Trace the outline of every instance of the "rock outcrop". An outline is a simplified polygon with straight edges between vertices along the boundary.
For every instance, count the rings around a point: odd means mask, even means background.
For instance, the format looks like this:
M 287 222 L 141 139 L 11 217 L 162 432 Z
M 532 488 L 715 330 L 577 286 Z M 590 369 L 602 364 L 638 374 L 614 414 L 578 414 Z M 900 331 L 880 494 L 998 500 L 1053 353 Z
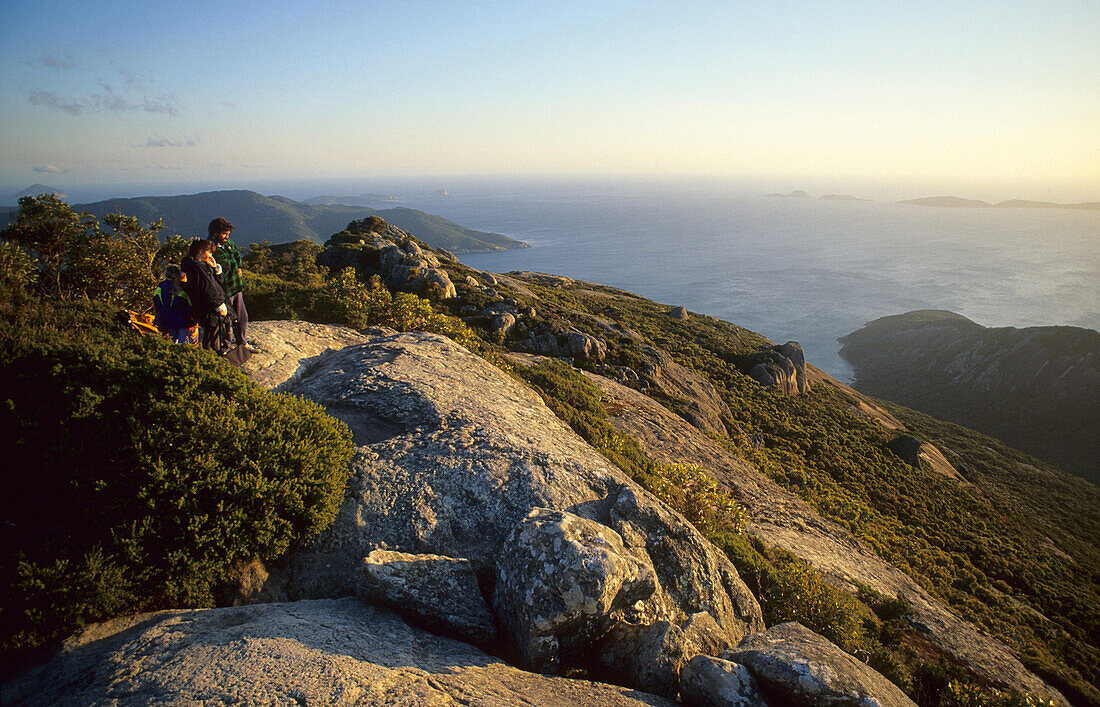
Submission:
M 700 654 L 687 663 L 681 672 L 680 692 L 682 704 L 686 707 L 760 707 L 767 704 L 760 692 L 759 686 L 749 670 L 745 666 L 729 661 Z
M 336 234 L 326 244 L 326 248 L 318 257 L 318 264 L 336 271 L 353 266 L 365 276 L 377 274 L 392 289 L 416 293 L 435 300 L 455 298 L 456 288 L 433 251 L 420 247 L 412 235 L 377 218 L 368 218 L 348 225 L 352 230 Z
M 361 560 L 376 548 L 468 559 L 485 595 L 492 595 L 508 534 L 536 507 L 565 512 L 604 526 L 622 539 L 621 557 L 653 568 L 655 591 L 625 610 L 622 620 L 641 626 L 663 621 L 679 624 L 701 611 L 709 612 L 727 641 L 764 629 L 759 606 L 728 559 L 685 521 L 632 482 L 556 418 L 533 391 L 446 338 L 422 333 L 382 335 L 304 363 L 302 372 L 283 365 L 286 384 L 269 375 L 265 384 L 318 401 L 351 427 L 359 445 L 346 500 L 333 527 L 272 571 L 261 598 L 272 600 L 333 597 L 354 592 Z M 276 336 L 286 323 L 258 322 L 255 337 Z M 249 361 L 248 370 L 271 370 L 262 349 Z
M 615 615 L 652 596 L 657 589 L 656 574 L 653 568 L 627 552 L 620 536 L 604 525 L 565 512 L 536 508 L 512 530 L 503 547 L 493 597 L 493 605 L 504 630 L 514 638 L 521 666 L 541 672 L 553 672 L 567 659 L 589 650 L 615 623 Z
M 524 672 L 467 644 L 412 628 L 393 612 L 369 605 L 356 597 L 138 615 L 94 626 L 68 640 L 53 658 L 4 684 L 4 704 L 208 704 L 433 705 L 473 704 L 506 707 L 522 704 L 566 707 L 575 705 L 674 706 L 669 700 L 622 687 Z
M 519 343 L 519 349 L 536 354 L 559 358 L 567 358 L 579 361 L 600 361 L 606 356 L 607 347 L 601 340 L 589 334 L 572 329 L 555 330 L 545 325 L 532 330 L 524 340 Z
M 772 387 L 786 395 L 794 395 L 806 393 L 811 387 L 806 374 L 806 365 L 804 352 L 800 344 L 790 341 L 784 344 L 773 346 L 763 350 L 749 357 L 748 374 L 755 380 L 763 385 Z
M 669 400 L 669 406 L 693 425 L 703 431 L 727 436 L 730 432 L 722 418 L 730 416 L 730 410 L 710 381 L 692 370 L 677 363 L 664 350 L 643 344 L 640 348 L 642 360 L 642 369 L 654 382 L 656 386 Z

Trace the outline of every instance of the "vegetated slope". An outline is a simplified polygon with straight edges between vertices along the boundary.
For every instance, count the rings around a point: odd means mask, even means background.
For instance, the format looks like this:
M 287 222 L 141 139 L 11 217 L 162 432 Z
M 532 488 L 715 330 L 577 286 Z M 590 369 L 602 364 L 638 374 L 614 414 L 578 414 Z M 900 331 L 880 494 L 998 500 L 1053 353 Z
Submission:
M 985 328 L 957 314 L 936 310 L 924 310 L 878 319 L 843 338 L 840 354 L 854 366 L 857 389 L 988 434 L 1095 483 L 1100 481 L 1100 339 L 1100 332 L 1076 327 Z
M 526 247 L 525 243 L 497 234 L 471 230 L 442 218 L 407 208 L 398 208 L 381 210 L 359 206 L 307 204 L 279 196 L 265 196 L 248 190 L 233 190 L 174 196 L 155 196 L 109 200 L 74 206 L 79 211 L 87 211 L 101 218 L 109 212 L 136 216 L 142 224 L 164 218 L 167 233 L 195 237 L 206 237 L 208 221 L 217 216 L 224 216 L 235 225 L 234 240 L 241 247 L 264 240 L 279 243 L 302 239 L 323 243 L 332 233 L 340 231 L 348 222 L 375 214 L 412 233 L 429 245 L 457 252 L 481 252 Z
M 710 379 L 729 409 L 723 420 L 731 435 L 718 440 L 787 489 L 809 502 L 819 513 L 837 522 L 956 611 L 1010 645 L 1024 664 L 1078 703 L 1100 703 L 1100 653 L 1095 644 L 1100 631 L 1100 591 L 1096 573 L 1100 557 L 1093 530 L 1100 525 L 1100 491 L 1031 457 L 953 437 L 937 442 L 954 463 L 969 473 L 970 484 L 906 464 L 884 451 L 884 444 L 899 434 L 855 412 L 861 402 L 837 386 L 819 385 L 807 394 L 788 398 L 756 383 L 743 372 L 745 357 L 767 340 L 735 325 L 692 313 L 685 319 L 668 316 L 671 308 L 616 289 L 558 278 L 525 277 L 500 284 L 498 291 L 539 312 L 526 326 L 572 327 L 605 341 L 608 356 L 592 369 L 612 373 L 619 367 L 631 367 L 642 382 L 651 377 L 641 364 L 639 343 L 655 344 L 671 354 L 675 361 Z M 1044 493 L 1043 477 L 1054 481 L 1045 485 L 1057 493 Z M 642 343 L 626 333 L 640 333 Z

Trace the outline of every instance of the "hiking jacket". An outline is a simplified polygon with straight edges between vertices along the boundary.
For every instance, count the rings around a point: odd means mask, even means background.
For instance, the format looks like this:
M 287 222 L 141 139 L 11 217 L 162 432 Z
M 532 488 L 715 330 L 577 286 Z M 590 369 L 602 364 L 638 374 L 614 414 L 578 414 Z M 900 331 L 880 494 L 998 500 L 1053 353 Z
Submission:
M 242 264 L 242 257 L 238 248 L 231 240 L 227 239 L 224 244 L 219 244 L 214 253 L 215 260 L 222 266 L 222 275 L 226 300 L 243 291 L 243 282 L 240 272 Z
M 215 274 L 212 268 L 204 262 L 196 261 L 186 255 L 180 262 L 181 271 L 187 275 L 187 281 L 184 285 L 185 290 L 189 296 L 195 317 L 206 317 L 215 312 L 221 304 L 225 304 L 227 299 L 220 275 Z
M 154 324 L 163 329 L 175 330 L 189 328 L 195 323 L 192 317 L 192 308 L 190 299 L 185 290 L 179 293 L 174 292 L 174 281 L 165 278 L 155 289 L 153 295 L 153 300 L 155 312 Z

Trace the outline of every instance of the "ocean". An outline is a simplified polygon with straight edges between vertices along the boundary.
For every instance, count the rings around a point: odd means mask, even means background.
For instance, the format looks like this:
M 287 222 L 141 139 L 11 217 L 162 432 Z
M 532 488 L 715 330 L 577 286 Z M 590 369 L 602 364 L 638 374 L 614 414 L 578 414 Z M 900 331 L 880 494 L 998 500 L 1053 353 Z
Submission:
M 531 248 L 498 253 L 461 255 L 468 266 L 495 272 L 518 270 L 542 271 L 618 287 L 660 302 L 732 321 L 780 343 L 793 339 L 803 345 L 809 362 L 848 382 L 852 368 L 838 356 L 838 338 L 876 318 L 917 309 L 947 309 L 987 326 L 1075 325 L 1100 330 L 1100 211 L 1053 209 L 969 209 L 926 207 L 892 202 L 781 198 L 716 184 L 533 181 L 450 187 L 445 197 L 432 193 L 402 198 L 400 203 L 448 218 L 470 228 L 501 233 L 531 243 Z

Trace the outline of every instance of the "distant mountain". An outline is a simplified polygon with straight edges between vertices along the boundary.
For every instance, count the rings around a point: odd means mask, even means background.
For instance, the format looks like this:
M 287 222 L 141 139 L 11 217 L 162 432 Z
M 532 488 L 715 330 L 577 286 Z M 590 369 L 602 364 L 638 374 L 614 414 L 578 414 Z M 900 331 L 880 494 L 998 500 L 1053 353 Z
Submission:
M 307 204 L 279 196 L 264 196 L 249 190 L 206 192 L 192 195 L 121 198 L 73 206 L 76 210 L 90 212 L 100 218 L 109 213 L 120 213 L 136 217 L 144 224 L 163 217 L 167 235 L 206 236 L 209 220 L 222 215 L 235 225 L 234 240 L 241 247 L 266 239 L 273 243 L 282 243 L 304 238 L 322 244 L 332 235 L 344 229 L 349 222 L 374 214 L 411 233 L 430 245 L 457 253 L 486 252 L 528 247 L 525 243 L 497 234 L 472 230 L 438 217 L 408 208 L 378 209 L 363 206 Z
M 983 432 L 1097 484 L 1100 479 L 1100 332 L 1078 327 L 1063 326 L 986 328 L 956 313 L 936 310 L 924 310 L 878 319 L 841 339 L 840 355 L 854 366 L 856 389 Z
M 43 194 L 54 194 L 63 200 L 67 195 L 56 187 L 36 183 L 21 191 L 5 197 L 5 202 L 13 204 L 17 204 L 19 199 L 25 196 L 37 196 Z
M 952 196 L 940 196 L 899 201 L 899 203 L 923 206 L 963 208 L 1042 208 L 1100 210 L 1100 202 L 1088 202 L 1064 204 L 1060 203 L 1023 200 L 1016 199 L 1000 202 L 995 204 L 983 201 L 968 199 Z

